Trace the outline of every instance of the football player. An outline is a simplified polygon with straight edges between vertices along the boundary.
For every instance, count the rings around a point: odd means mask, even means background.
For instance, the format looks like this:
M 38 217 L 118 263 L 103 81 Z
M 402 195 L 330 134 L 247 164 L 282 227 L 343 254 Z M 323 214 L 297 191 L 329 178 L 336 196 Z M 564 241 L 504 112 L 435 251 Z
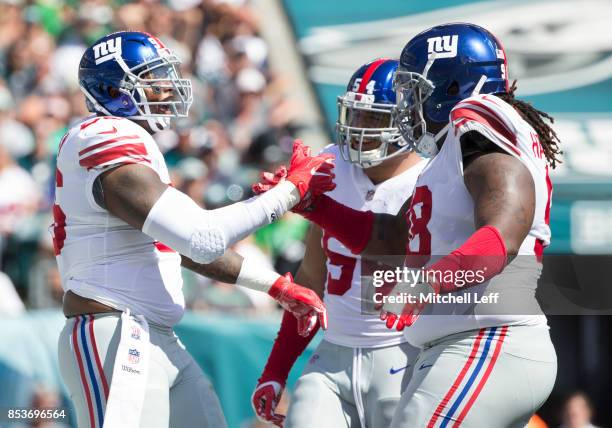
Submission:
M 394 117 L 402 135 L 419 153 L 434 156 L 418 178 L 414 192 L 398 215 L 355 211 L 324 195 L 301 212 L 356 254 L 387 254 L 405 249 L 409 280 L 402 278 L 384 304 L 381 315 L 388 327 L 403 330 L 410 343 L 422 349 L 414 368 L 411 380 L 399 403 L 391 427 L 413 427 L 522 427 L 546 400 L 556 379 L 556 356 L 547 325 L 535 297 L 543 250 L 550 242 L 549 222 L 552 186 L 548 173 L 559 161 L 559 139 L 546 120 L 551 117 L 514 97 L 515 85 L 509 86 L 505 51 L 498 39 L 485 29 L 471 24 L 458 23 L 436 26 L 417 35 L 403 49 L 394 85 L 398 97 Z M 498 304 L 487 304 L 482 297 L 497 293 Z M 446 302 L 427 303 L 437 297 L 445 297 Z
M 267 292 L 296 317 L 302 334 L 307 334 L 313 317 L 326 324 L 326 312 L 320 299 L 313 291 L 295 284 L 290 277 L 260 269 L 255 263 L 227 250 L 229 246 L 280 216 L 298 202 L 333 188 L 332 155 L 310 156 L 309 149 L 297 141 L 291 161 L 287 183 L 277 191 L 215 210 L 205 210 L 171 185 L 164 159 L 150 134 L 167 127 L 171 118 L 186 117 L 192 101 L 191 82 L 180 77 L 178 58 L 154 36 L 140 32 L 122 31 L 103 37 L 86 50 L 80 62 L 79 79 L 91 116 L 74 125 L 63 138 L 57 155 L 56 199 L 53 211 L 54 246 L 65 292 L 63 309 L 67 319 L 59 340 L 59 357 L 62 376 L 71 394 L 80 427 L 224 427 L 225 423 L 219 403 L 206 377 L 178 340 L 172 329 L 185 312 L 180 265 L 215 279 Z
M 353 253 L 316 225 L 312 225 L 307 241 L 306 253 L 295 279 L 324 297 L 329 316 L 329 325 L 324 337 L 297 383 L 288 412 L 287 425 L 293 427 L 385 427 L 389 425 L 401 393 L 407 384 L 418 350 L 407 343 L 401 332 L 387 330 L 379 320 L 376 312 L 367 313 L 369 283 L 362 284 L 361 278 L 366 274 L 368 261 Z M 323 153 L 333 153 L 338 160 L 335 169 L 335 189 L 326 195 L 357 210 L 396 214 L 413 190 L 416 179 L 426 163 L 403 142 L 391 116 L 391 109 L 395 104 L 395 93 L 392 87 L 393 76 L 398 66 L 398 60 L 380 58 L 361 66 L 349 80 L 346 93 L 338 98 L 337 145 L 328 146 Z M 286 313 L 266 366 L 253 395 L 253 407 L 260 419 L 282 425 L 284 417 L 275 411 L 292 365 L 315 335 L 316 329 L 307 337 L 301 337 L 296 332 L 294 317 Z

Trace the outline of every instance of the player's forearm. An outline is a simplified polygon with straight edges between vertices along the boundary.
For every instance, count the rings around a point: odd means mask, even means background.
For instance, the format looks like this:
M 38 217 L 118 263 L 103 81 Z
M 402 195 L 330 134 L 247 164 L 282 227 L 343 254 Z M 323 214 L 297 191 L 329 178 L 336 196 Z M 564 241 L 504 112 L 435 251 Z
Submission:
M 239 276 L 243 261 L 243 257 L 234 251 L 232 250 L 227 250 L 224 255 L 220 257 L 211 263 L 205 264 L 197 263 L 185 256 L 181 256 L 181 265 L 185 268 L 190 270 L 198 274 L 205 276 L 214 280 L 230 284 L 235 284 Z
M 323 298 L 325 283 L 327 274 L 326 261 L 327 258 L 322 247 L 322 230 L 316 225 L 312 224 L 306 237 L 305 242 L 306 247 L 304 256 L 295 276 L 295 281 L 305 287 L 315 291 L 320 298 Z
M 324 289 L 324 285 L 325 279 L 320 275 L 316 275 L 311 272 L 308 272 L 307 268 L 304 267 L 302 262 L 302 264 L 296 273 L 295 282 L 316 292 L 319 297 L 323 299 Z
M 321 195 L 317 200 L 310 210 L 304 213 L 304 217 L 321 227 L 326 234 L 337 239 L 351 251 L 355 254 L 360 254 L 365 248 L 368 243 L 374 222 L 374 213 L 370 211 L 363 212 L 356 210 L 344 205 L 325 195 Z
M 259 382 L 274 380 L 280 381 L 284 385 L 289 374 L 298 357 L 301 355 L 316 334 L 319 328 L 318 324 L 308 336 L 300 336 L 297 332 L 297 320 L 294 315 L 285 310 L 279 331 L 271 352 Z
M 277 220 L 300 201 L 300 195 L 298 190 L 291 182 L 285 181 L 264 194 L 230 205 L 215 210 L 209 211 L 214 218 L 215 223 L 224 231 L 228 241 L 228 246 L 241 240 L 263 226 L 271 223 Z
M 384 255 L 397 253 L 398 247 L 403 251 L 402 241 L 405 237 L 405 222 L 395 216 L 387 214 L 376 214 L 371 211 L 359 211 L 346 206 L 323 194 L 316 203 L 312 212 L 306 213 L 305 217 L 321 227 L 326 233 L 339 241 L 355 254 Z
M 406 222 L 403 218 L 389 214 L 382 214 L 376 213 L 374 217 L 370 238 L 367 245 L 361 254 L 373 256 L 396 255 L 404 255 L 406 250 L 407 234 Z
M 507 250 L 502 236 L 497 228 L 490 226 L 484 226 L 475 231 L 461 246 L 439 260 L 427 269 L 429 278 L 431 278 L 432 284 L 439 293 L 447 293 L 454 292 L 462 288 L 474 286 L 491 279 L 501 272 L 507 264 Z M 447 278 L 457 278 L 460 271 L 465 279 L 470 272 L 473 280 L 467 280 L 459 286 L 452 280 L 448 281 Z
M 272 270 L 261 267 L 251 259 L 246 259 L 231 249 L 226 251 L 223 255 L 212 262 L 207 264 L 197 263 L 182 255 L 181 265 L 186 268 L 194 272 L 220 282 L 239 285 L 259 291 L 268 292 L 281 275 Z

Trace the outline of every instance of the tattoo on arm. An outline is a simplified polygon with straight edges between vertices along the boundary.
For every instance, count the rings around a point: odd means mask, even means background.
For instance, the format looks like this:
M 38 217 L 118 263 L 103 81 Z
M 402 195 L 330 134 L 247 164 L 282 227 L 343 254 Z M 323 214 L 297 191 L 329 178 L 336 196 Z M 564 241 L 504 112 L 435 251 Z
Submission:
M 218 281 L 230 284 L 235 284 L 239 275 L 242 266 L 243 258 L 239 254 L 232 250 L 227 250 L 224 255 L 209 264 L 203 264 L 197 263 L 185 256 L 181 256 L 181 265 L 186 268 L 194 272 L 212 279 Z

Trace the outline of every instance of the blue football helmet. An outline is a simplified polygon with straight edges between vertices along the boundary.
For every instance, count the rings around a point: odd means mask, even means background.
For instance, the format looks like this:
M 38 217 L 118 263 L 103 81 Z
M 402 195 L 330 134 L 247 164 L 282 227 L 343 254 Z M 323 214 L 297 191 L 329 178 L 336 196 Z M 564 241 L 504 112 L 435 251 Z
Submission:
M 121 31 L 104 36 L 86 50 L 81 59 L 79 67 L 79 85 L 85 96 L 89 111 L 104 115 L 109 115 L 128 118 L 134 120 L 146 120 L 153 132 L 168 128 L 171 118 L 186 117 L 193 100 L 191 80 L 181 78 L 179 69 L 180 61 L 161 41 L 148 33 L 132 31 Z M 149 101 L 146 94 L 158 94 L 167 93 L 168 89 L 172 89 L 172 96 L 162 101 Z
M 352 76 L 347 86 L 346 93 L 338 98 L 338 118 L 336 126 L 337 142 L 343 159 L 364 168 L 375 166 L 385 160 L 398 155 L 408 150 L 409 146 L 401 137 L 391 115 L 391 109 L 395 106 L 396 96 L 393 86 L 393 77 L 398 65 L 398 60 L 381 58 L 362 65 Z M 396 150 L 389 150 L 391 146 Z
M 394 119 L 403 137 L 420 153 L 426 156 L 434 156 L 439 149 L 438 143 L 448 130 L 450 112 L 455 105 L 462 100 L 478 93 L 493 94 L 506 93 L 508 88 L 506 55 L 502 46 L 495 36 L 485 29 L 476 25 L 465 23 L 452 23 L 434 27 L 422 32 L 409 41 L 401 53 L 400 64 L 394 79 L 394 87 L 397 97 L 397 104 L 393 111 Z M 435 134 L 427 130 L 427 123 L 435 123 L 445 127 Z

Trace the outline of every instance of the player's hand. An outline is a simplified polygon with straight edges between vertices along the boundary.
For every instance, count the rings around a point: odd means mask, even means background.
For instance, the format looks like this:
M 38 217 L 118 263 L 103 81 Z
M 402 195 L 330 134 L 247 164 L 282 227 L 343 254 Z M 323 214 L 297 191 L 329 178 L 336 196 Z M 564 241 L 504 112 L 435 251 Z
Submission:
M 406 327 L 410 327 L 415 323 L 426 304 L 422 298 L 432 293 L 439 294 L 439 288 L 437 285 L 419 281 L 415 282 L 407 282 L 399 282 L 393 289 L 389 295 L 393 299 L 387 299 L 383 305 L 380 314 L 380 319 L 386 322 L 386 326 L 389 330 L 394 328 L 398 331 L 402 331 Z
M 251 397 L 251 403 L 254 411 L 257 417 L 260 421 L 273 424 L 279 427 L 283 427 L 285 416 L 275 412 L 277 406 L 280 400 L 284 387 L 284 382 L 273 380 L 264 381 L 263 379 L 260 379 L 258 384 Z
M 301 201 L 291 210 L 298 213 L 307 209 L 316 199 L 320 195 L 335 188 L 333 168 L 334 168 L 334 156 L 331 154 L 325 154 L 314 156 L 311 155 L 310 147 L 304 145 L 300 140 L 295 140 L 293 148 L 293 152 L 290 163 L 289 170 L 282 165 L 275 173 L 265 172 L 261 174 L 261 182 L 257 183 L 252 186 L 253 193 L 260 194 L 266 192 L 283 180 L 287 180 L 293 183 L 300 193 Z
M 266 192 L 287 178 L 287 168 L 282 164 L 274 173 L 265 171 L 260 174 L 260 181 L 252 186 L 253 192 L 258 195 Z M 317 198 L 313 197 L 311 198 L 302 200 L 291 209 L 292 212 L 302 215 L 305 215 L 308 210 L 312 207 Z
M 266 171 L 260 172 L 260 177 L 261 181 L 252 185 L 252 189 L 254 193 L 258 195 L 266 192 L 274 187 L 278 184 L 286 179 L 287 175 L 287 168 L 282 164 L 274 173 Z
M 274 173 L 265 171 L 260 174 L 260 181 L 252 186 L 253 192 L 258 195 L 264 193 L 286 179 L 287 175 L 287 168 L 282 164 Z M 302 216 L 306 216 L 315 209 L 316 202 L 320 195 L 307 198 L 302 200 L 291 209 L 291 211 Z
M 334 155 L 329 153 L 312 156 L 310 147 L 303 144 L 301 140 L 295 140 L 293 146 L 293 151 L 286 179 L 294 184 L 300 192 L 301 200 L 306 200 L 317 196 L 335 188 L 333 168 L 334 168 Z
M 297 318 L 298 330 L 298 334 L 307 337 L 316 325 L 317 319 L 322 329 L 327 329 L 327 314 L 325 306 L 319 297 L 314 291 L 294 283 L 291 274 L 287 273 L 279 278 L 272 286 L 268 292 L 282 307 L 292 313 Z

